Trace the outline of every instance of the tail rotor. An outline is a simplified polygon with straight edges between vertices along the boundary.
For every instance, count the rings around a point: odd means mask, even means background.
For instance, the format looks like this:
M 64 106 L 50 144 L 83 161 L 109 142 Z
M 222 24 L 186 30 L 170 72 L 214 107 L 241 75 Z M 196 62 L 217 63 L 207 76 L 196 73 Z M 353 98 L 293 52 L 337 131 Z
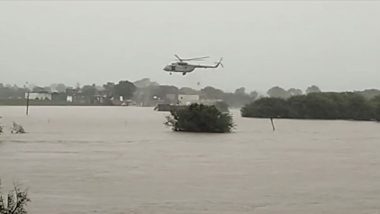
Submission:
M 223 69 L 224 67 L 224 65 L 222 63 L 223 58 L 222 56 L 218 62 L 216 62 L 216 67 L 220 66 L 218 65 L 222 66 Z

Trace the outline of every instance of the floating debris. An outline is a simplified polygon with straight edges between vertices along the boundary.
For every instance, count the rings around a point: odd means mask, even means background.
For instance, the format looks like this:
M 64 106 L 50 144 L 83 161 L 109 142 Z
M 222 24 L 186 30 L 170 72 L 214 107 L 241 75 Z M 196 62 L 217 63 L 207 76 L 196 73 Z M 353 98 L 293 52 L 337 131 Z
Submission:
M 11 130 L 11 133 L 17 134 L 21 134 L 26 133 L 24 129 L 21 125 L 14 122 L 13 121 L 13 126 Z

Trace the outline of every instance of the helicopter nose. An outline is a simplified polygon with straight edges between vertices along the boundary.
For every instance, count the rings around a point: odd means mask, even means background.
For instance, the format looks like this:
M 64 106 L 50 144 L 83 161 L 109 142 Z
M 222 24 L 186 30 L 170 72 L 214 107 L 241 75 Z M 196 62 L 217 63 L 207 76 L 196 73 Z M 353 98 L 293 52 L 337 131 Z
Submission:
M 170 67 L 168 66 L 166 66 L 162 69 L 166 71 L 170 71 Z

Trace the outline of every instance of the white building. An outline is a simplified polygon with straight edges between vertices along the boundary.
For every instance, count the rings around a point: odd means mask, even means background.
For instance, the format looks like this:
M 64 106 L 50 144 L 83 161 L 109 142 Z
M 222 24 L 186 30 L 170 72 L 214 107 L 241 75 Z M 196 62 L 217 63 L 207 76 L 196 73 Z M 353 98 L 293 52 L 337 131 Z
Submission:
M 46 92 L 30 92 L 29 94 L 29 99 L 34 100 L 52 100 L 52 95 L 50 93 Z M 28 93 L 25 93 L 25 98 L 27 98 L 28 97 Z
M 178 104 L 181 105 L 189 105 L 193 103 L 198 103 L 199 101 L 199 95 L 185 95 L 179 94 L 178 97 Z
M 66 101 L 69 102 L 73 102 L 73 96 L 69 95 L 66 97 Z

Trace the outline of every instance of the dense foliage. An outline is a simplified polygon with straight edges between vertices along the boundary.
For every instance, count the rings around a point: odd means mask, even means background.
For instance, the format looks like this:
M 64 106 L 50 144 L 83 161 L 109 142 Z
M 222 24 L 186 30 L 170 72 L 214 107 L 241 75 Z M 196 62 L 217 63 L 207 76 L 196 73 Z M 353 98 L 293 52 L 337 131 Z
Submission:
M 378 121 L 380 121 L 380 96 L 377 96 L 372 99 L 371 100 L 371 105 L 374 110 L 375 119 Z
M 5 193 L 1 192 L 1 187 L 0 190 L 0 214 L 26 214 L 27 212 L 25 207 L 30 200 L 26 191 L 21 190 L 18 186 L 14 186 L 13 190 L 7 193 Z M 0 183 L 0 188 L 1 186 L 1 181 Z
M 171 112 L 171 116 L 168 117 L 166 124 L 172 127 L 174 131 L 204 132 L 225 133 L 230 132 L 234 125 L 233 126 L 232 116 L 227 113 L 223 113 L 214 106 L 209 106 L 201 104 L 193 104 L 187 107 L 188 108 L 172 111 Z
M 245 106 L 241 110 L 242 117 L 255 117 L 272 118 L 276 117 L 285 118 L 312 119 L 338 119 L 361 120 L 380 120 L 380 96 L 373 98 L 369 100 L 358 94 L 349 92 L 339 93 L 328 92 L 326 93 L 311 93 L 306 95 L 294 96 L 288 99 L 274 98 L 262 98 Z
M 132 98 L 135 91 L 136 91 L 136 87 L 132 82 L 126 81 L 120 81 L 119 83 L 115 85 L 114 90 L 114 94 L 123 97 L 123 99 L 128 99 Z
M 294 88 L 290 88 L 287 90 L 282 88 L 278 86 L 274 86 L 267 91 L 267 95 L 270 97 L 275 98 L 280 98 L 287 99 L 293 96 L 303 95 L 303 91 L 300 89 Z M 309 86 L 305 91 L 306 94 L 313 93 L 321 92 L 321 91 L 318 86 L 312 85 L 313 86 Z
M 214 105 L 219 111 L 224 112 L 229 112 L 229 107 L 227 103 L 223 101 L 219 101 L 214 104 Z

